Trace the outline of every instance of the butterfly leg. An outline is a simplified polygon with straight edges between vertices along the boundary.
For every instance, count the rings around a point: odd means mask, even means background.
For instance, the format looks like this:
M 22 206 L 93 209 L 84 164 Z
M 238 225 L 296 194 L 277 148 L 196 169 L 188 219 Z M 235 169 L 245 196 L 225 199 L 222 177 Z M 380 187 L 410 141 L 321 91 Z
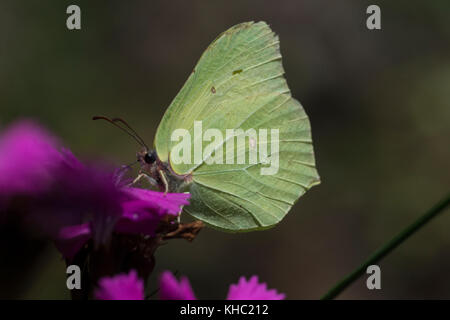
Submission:
M 164 184 L 165 190 L 165 194 L 167 194 L 169 190 L 169 185 L 166 177 L 162 170 L 157 171 L 159 172 L 161 179 Z
M 148 175 L 149 174 L 144 173 L 140 173 L 133 181 L 131 184 L 132 185 L 136 185 L 142 178 L 146 179 L 149 184 L 153 187 L 157 187 L 158 185 L 157 181 Z

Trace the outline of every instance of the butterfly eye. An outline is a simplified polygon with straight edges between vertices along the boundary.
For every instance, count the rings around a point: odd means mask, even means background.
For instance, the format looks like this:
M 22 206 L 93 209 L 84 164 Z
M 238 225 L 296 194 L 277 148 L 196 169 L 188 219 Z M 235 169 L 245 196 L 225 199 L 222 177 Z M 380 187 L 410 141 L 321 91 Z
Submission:
M 148 153 L 144 156 L 144 160 L 147 164 L 151 164 L 155 162 L 156 160 L 156 154 L 153 152 L 149 153 Z

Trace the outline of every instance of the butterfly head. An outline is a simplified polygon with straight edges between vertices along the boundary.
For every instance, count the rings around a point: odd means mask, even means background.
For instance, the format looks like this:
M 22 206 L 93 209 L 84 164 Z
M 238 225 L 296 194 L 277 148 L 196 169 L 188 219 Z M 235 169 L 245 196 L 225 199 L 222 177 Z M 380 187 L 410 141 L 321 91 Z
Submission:
M 142 165 L 152 165 L 157 161 L 158 157 L 156 151 L 157 150 L 153 150 L 147 151 L 149 150 L 145 149 L 137 153 L 137 158 L 138 162 Z
M 154 184 L 158 186 L 160 190 L 165 190 L 165 186 L 161 179 L 161 175 L 160 171 L 164 169 L 164 165 L 159 159 L 157 155 L 156 150 L 149 150 L 145 148 L 136 153 L 137 161 L 140 165 L 140 173 L 150 178 Z
M 151 183 L 157 186 L 161 191 L 170 192 L 184 192 L 183 188 L 188 185 L 189 185 L 192 179 L 191 175 L 177 175 L 171 168 L 169 163 L 161 161 L 158 156 L 156 150 L 150 150 L 144 141 L 130 125 L 124 120 L 120 118 L 110 118 L 103 116 L 95 116 L 92 120 L 103 120 L 115 126 L 123 131 L 130 136 L 142 147 L 141 151 L 137 152 L 137 161 L 141 166 L 140 173 L 148 178 Z

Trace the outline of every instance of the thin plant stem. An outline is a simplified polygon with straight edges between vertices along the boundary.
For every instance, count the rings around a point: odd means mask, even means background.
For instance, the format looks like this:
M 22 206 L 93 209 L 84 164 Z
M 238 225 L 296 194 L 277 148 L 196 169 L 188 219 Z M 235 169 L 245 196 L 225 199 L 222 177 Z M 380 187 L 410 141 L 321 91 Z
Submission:
M 321 300 L 328 300 L 336 298 L 338 295 L 348 287 L 362 275 L 366 272 L 367 267 L 377 263 L 401 244 L 412 235 L 440 213 L 450 204 L 450 194 L 434 206 L 428 211 L 385 244 L 376 251 L 364 262 L 330 289 L 325 295 L 321 297 Z

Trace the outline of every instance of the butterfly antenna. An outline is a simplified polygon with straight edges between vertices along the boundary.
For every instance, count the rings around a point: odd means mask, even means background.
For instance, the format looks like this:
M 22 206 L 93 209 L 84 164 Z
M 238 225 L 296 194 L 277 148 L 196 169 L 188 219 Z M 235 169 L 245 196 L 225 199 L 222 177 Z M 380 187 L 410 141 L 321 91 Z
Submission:
M 126 121 L 121 118 L 113 118 L 112 121 L 116 123 L 117 122 L 119 122 L 126 126 L 141 142 L 147 149 L 148 151 L 149 149 L 145 142 L 139 135 Z
M 140 145 L 148 150 L 149 150 L 147 146 L 140 137 L 135 135 L 135 131 L 130 128 L 131 132 L 127 130 L 127 129 L 116 123 L 116 121 L 114 121 L 104 116 L 95 116 L 91 119 L 94 120 L 103 120 L 108 122 L 120 129 L 126 133 L 134 139 Z M 130 126 L 126 126 L 127 128 Z

